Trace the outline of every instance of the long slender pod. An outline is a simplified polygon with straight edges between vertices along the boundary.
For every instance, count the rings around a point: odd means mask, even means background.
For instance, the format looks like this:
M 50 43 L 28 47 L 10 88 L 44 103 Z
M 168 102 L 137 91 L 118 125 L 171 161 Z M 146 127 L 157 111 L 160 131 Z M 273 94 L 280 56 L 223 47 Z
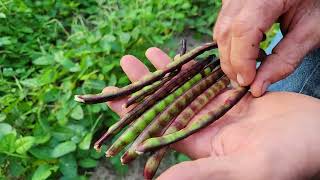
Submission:
M 196 114 L 212 99 L 224 89 L 227 87 L 230 81 L 229 80 L 226 76 L 223 76 L 218 82 L 214 84 L 210 87 L 204 92 L 200 95 L 186 108 L 177 116 L 169 126 L 168 128 L 163 130 L 164 132 L 160 133 L 161 135 L 165 135 L 173 133 L 180 130 L 185 127 Z M 144 171 L 144 175 L 145 179 L 152 179 L 158 168 L 162 159 L 168 148 L 168 146 L 166 146 L 152 153 L 151 155 L 148 159 L 145 165 Z
M 137 146 L 145 140 L 156 135 L 160 133 L 163 128 L 164 128 L 177 116 L 195 99 L 202 93 L 219 79 L 223 74 L 222 70 L 219 68 L 212 73 L 208 76 L 204 78 L 199 82 L 180 96 L 162 112 L 156 116 L 156 117 L 142 132 L 130 147 L 121 158 L 121 162 L 124 164 L 129 162 L 135 159 L 139 155 L 135 151 L 136 146 Z
M 182 39 L 181 42 L 180 49 L 180 53 L 179 51 L 180 56 L 184 55 L 186 53 L 187 49 L 187 40 L 186 39 Z
M 122 97 L 129 95 L 141 89 L 146 86 L 151 84 L 159 80 L 163 77 L 168 73 L 175 71 L 175 70 L 180 68 L 180 67 L 204 52 L 212 49 L 217 47 L 217 44 L 214 42 L 210 43 L 207 43 L 192 50 L 180 57 L 176 60 L 168 64 L 166 69 L 164 70 L 158 70 L 151 74 L 152 75 L 147 76 L 141 80 L 122 88 L 116 92 L 110 93 L 91 94 L 83 95 L 77 95 L 75 96 L 75 100 L 82 103 L 92 104 L 96 103 L 100 103 L 113 100 Z
M 145 141 L 136 148 L 136 153 L 141 153 L 157 149 L 168 145 L 178 141 L 185 138 L 189 136 L 212 123 L 221 117 L 239 101 L 247 92 L 249 88 L 250 87 L 237 87 L 234 91 L 224 102 L 221 106 L 217 106 L 217 107 L 210 111 L 205 115 L 200 118 L 199 120 L 192 123 L 179 131 L 160 137 L 155 138 L 151 138 Z
M 117 154 L 119 152 L 127 145 L 133 141 L 153 119 L 178 97 L 193 86 L 194 84 L 198 82 L 202 79 L 203 75 L 208 75 L 211 71 L 211 66 L 203 70 L 204 73 L 200 73 L 196 75 L 174 91 L 168 95 L 163 99 L 156 104 L 151 108 L 148 110 L 134 122 L 133 123 L 115 142 L 106 152 L 106 156 L 113 156 Z
M 156 81 L 156 82 L 152 84 L 147 86 L 140 90 L 132 94 L 132 96 L 130 97 L 125 105 L 125 107 L 129 107 L 131 105 L 140 101 L 144 98 L 158 90 L 158 88 L 165 84 L 166 83 L 173 77 L 180 72 L 181 68 L 174 72 L 170 73 L 169 75 L 160 81 Z M 94 143 L 94 148 L 98 151 L 100 151 L 101 144 L 106 140 L 110 133 L 106 132 Z M 187 49 L 187 43 L 186 39 L 182 39 L 181 41 L 180 50 L 180 56 L 184 55 L 186 53 Z
M 208 58 L 208 59 L 198 62 L 192 66 L 184 70 L 159 89 L 153 94 L 147 97 L 143 102 L 139 104 L 135 107 L 116 123 L 113 125 L 108 129 L 107 138 L 112 136 L 117 133 L 124 127 L 130 123 L 137 118 L 160 100 L 167 96 L 173 90 L 177 87 L 180 87 L 192 77 L 201 72 L 204 66 L 208 64 L 211 60 L 211 58 Z M 213 62 L 216 65 L 220 64 L 217 60 Z
M 168 147 L 164 147 L 152 153 L 147 160 L 147 161 L 144 168 L 143 175 L 145 180 L 151 180 L 154 176 L 160 164 L 160 163 L 164 156 L 167 151 Z
M 141 101 L 146 97 L 150 95 L 156 91 L 166 83 L 178 73 L 179 72 L 173 72 L 169 74 L 160 81 L 158 81 L 152 84 L 147 86 L 133 94 L 131 96 L 128 100 L 125 105 L 125 107 L 129 107 L 131 105 L 135 103 L 137 103 Z

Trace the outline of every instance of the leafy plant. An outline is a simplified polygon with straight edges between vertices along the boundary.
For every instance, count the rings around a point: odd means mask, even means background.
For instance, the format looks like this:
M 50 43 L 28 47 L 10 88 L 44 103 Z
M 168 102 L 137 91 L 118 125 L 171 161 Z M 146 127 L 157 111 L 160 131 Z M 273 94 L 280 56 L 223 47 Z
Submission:
M 45 179 L 50 178 L 55 179 L 59 177 L 66 179 L 71 177 L 80 179 L 87 177 L 88 172 L 98 164 L 98 160 L 103 156 L 103 152 L 99 153 L 91 148 L 91 141 L 96 138 L 94 134 L 99 135 L 101 130 L 115 122 L 118 117 L 103 104 L 88 106 L 82 106 L 73 101 L 73 94 L 97 93 L 106 86 L 114 85 L 123 86 L 130 83 L 119 67 L 119 60 L 123 54 L 133 54 L 144 60 L 144 51 L 151 46 L 164 46 L 172 55 L 175 51 L 170 48 L 170 42 L 173 36 L 181 33 L 186 29 L 192 29 L 201 34 L 210 34 L 220 2 L 169 0 L 164 1 L 140 0 L 134 1 L 124 0 L 120 1 L 114 0 L 39 0 L 35 1 L 27 0 L 0 0 L 0 168 L 0 177 L 9 178 Z M 126 167 L 121 166 L 116 157 L 110 161 L 119 172 L 124 172 Z

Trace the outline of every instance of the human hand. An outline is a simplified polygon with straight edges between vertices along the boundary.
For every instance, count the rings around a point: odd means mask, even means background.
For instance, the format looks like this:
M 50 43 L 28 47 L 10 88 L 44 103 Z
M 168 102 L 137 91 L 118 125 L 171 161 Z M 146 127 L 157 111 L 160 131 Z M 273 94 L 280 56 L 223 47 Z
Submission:
M 320 122 L 317 117 L 319 115 L 320 101 L 303 95 L 288 93 L 268 93 L 260 98 L 254 98 L 248 94 L 234 107 L 230 111 L 217 121 L 206 128 L 181 141 L 180 141 L 171 146 L 178 151 L 186 154 L 194 160 L 177 164 L 162 174 L 158 179 L 270 179 L 299 179 L 316 174 L 320 166 L 320 159 L 317 158 L 320 151 Z M 136 81 L 151 72 L 138 59 L 132 56 L 124 56 L 121 60 L 121 66 L 131 81 Z M 150 48 L 146 53 L 147 57 L 157 69 L 163 69 L 170 62 L 170 58 L 158 48 Z M 226 98 L 229 90 L 216 98 L 212 101 L 194 117 L 192 121 L 208 111 Z M 122 116 L 128 111 L 121 106 L 128 100 L 125 98 L 107 103 L 112 110 Z M 117 87 L 106 87 L 103 92 L 111 91 Z
M 244 86 L 251 85 L 251 91 L 254 97 L 259 97 L 264 93 L 269 85 L 284 78 L 293 72 L 300 63 L 303 57 L 310 51 L 320 47 L 320 0 L 227 0 L 223 0 L 223 4 L 214 29 L 214 38 L 218 43 L 222 69 L 230 79 L 236 80 L 240 85 Z M 263 37 L 263 34 L 278 20 L 279 20 L 284 37 L 272 52 L 262 64 L 256 73 L 256 60 L 258 56 L 259 48 L 259 44 Z

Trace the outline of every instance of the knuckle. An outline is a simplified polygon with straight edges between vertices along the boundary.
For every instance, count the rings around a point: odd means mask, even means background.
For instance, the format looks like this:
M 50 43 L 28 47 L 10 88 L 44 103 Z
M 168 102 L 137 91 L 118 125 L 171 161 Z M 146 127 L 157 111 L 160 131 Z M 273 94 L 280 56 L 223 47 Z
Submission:
M 282 62 L 284 66 L 282 67 L 284 67 L 283 72 L 285 77 L 292 73 L 297 67 L 299 64 L 298 62 L 292 62 L 288 60 L 286 59 L 288 58 L 284 58 L 281 62 Z
M 227 28 L 228 26 L 221 25 L 217 25 L 214 30 L 214 37 L 215 37 L 217 41 L 223 41 L 224 38 L 225 40 L 228 35 L 229 33 L 229 28 Z
M 246 21 L 248 20 L 236 19 L 232 24 L 232 35 L 235 37 L 242 37 L 247 35 L 252 29 L 252 27 L 248 24 L 250 23 Z
M 279 67 L 281 67 L 281 72 L 278 78 L 282 78 L 280 79 L 287 77 L 289 75 L 299 66 L 300 62 L 299 60 L 296 60 L 296 57 L 292 57 L 283 55 L 276 54 L 278 55 L 279 62 L 278 60 L 279 64 L 280 62 Z M 294 56 L 293 53 L 292 56 Z

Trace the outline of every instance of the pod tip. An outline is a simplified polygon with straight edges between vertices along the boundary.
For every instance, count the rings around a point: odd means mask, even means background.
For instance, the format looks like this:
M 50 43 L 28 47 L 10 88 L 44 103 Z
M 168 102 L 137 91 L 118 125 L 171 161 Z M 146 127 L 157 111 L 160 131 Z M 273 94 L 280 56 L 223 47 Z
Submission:
M 107 151 L 105 155 L 107 158 L 112 157 L 113 157 L 113 154 L 108 151 Z
M 74 100 L 78 102 L 85 103 L 84 99 L 82 99 L 81 95 L 75 95 L 74 98 Z
M 144 152 L 137 150 L 134 151 L 139 155 L 142 155 Z
M 101 152 L 101 149 L 100 144 L 95 144 L 94 147 L 95 150 L 99 152 Z

